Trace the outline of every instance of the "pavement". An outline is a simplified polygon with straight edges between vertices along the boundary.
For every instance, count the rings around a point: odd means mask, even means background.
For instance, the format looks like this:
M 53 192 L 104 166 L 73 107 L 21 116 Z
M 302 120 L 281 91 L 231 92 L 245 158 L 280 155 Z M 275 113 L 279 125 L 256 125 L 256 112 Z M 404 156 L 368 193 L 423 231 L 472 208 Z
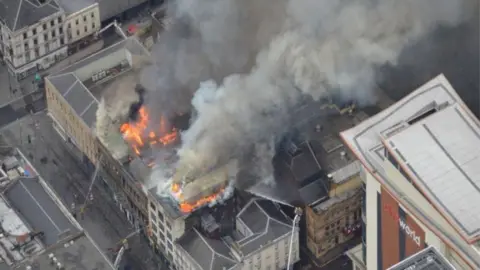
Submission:
M 75 155 L 70 146 L 53 129 L 51 119 L 43 112 L 33 115 L 28 115 L 5 126 L 0 130 L 0 134 L 8 144 L 19 148 L 26 156 L 40 174 L 58 195 L 65 205 L 69 207 L 73 204 L 80 206 L 85 202 L 85 198 L 90 182 L 90 175 L 86 173 L 86 169 L 80 166 L 81 162 Z M 113 261 L 115 254 L 110 250 L 117 248 L 121 240 L 135 230 L 128 221 L 106 189 L 102 180 L 97 180 L 92 191 L 94 200 L 87 207 L 83 215 L 76 216 L 79 222 L 98 245 Z M 124 254 L 123 264 L 141 270 L 147 270 L 162 269 L 159 259 L 152 251 L 143 235 L 139 233 L 128 239 L 130 250 Z
M 2 104 L 7 104 L 15 100 L 31 93 L 37 89 L 36 85 L 32 83 L 34 75 L 19 82 L 8 72 L 8 66 L 0 64 L 0 107 L 2 107 Z

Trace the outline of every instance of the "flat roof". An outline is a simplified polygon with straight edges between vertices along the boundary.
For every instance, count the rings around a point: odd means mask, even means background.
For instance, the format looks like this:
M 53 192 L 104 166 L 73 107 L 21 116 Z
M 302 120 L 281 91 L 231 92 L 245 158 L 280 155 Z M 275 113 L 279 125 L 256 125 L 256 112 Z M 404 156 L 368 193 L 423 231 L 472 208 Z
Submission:
M 32 178 L 20 178 L 13 183 L 4 193 L 4 195 L 10 204 L 18 213 L 20 217 L 26 221 L 25 223 L 29 225 L 34 232 L 44 232 L 42 240 L 46 246 L 53 245 L 66 236 L 78 233 L 79 229 L 70 221 L 51 196 L 45 190 L 37 176 Z
M 480 235 L 480 208 L 475 206 L 480 204 L 480 126 L 458 103 L 435 113 L 406 128 L 386 139 L 385 143 L 398 162 L 405 165 L 405 169 L 409 174 L 414 182 L 431 202 L 443 212 L 447 213 L 464 237 L 470 241 L 477 239 Z
M 360 124 L 345 131 L 341 132 L 341 136 L 365 167 L 375 176 L 382 180 L 386 186 L 390 188 L 394 196 L 407 198 L 397 186 L 390 182 L 382 165 L 384 158 L 383 154 L 384 148 L 382 141 L 382 136 L 393 127 L 403 125 L 413 117 L 428 108 L 433 104 L 451 106 L 457 104 L 464 108 L 464 112 L 473 119 L 471 112 L 467 111 L 466 106 L 450 84 L 442 73 L 394 104 L 372 117 L 364 121 Z M 412 211 L 426 223 L 429 224 L 437 230 L 441 231 L 446 238 L 471 262 L 480 267 L 480 257 L 465 240 L 460 240 L 458 236 L 451 233 L 452 231 L 440 224 L 445 224 L 440 221 L 434 221 L 429 218 L 431 214 L 426 212 L 424 207 L 415 207 L 415 202 L 411 200 L 406 201 L 412 205 Z M 447 213 L 440 213 L 450 217 L 450 219 L 454 219 L 451 215 Z M 471 207 L 464 210 L 466 211 L 474 211 Z M 431 157 L 432 160 L 437 157 Z
M 52 246 L 37 256 L 29 259 L 18 265 L 13 269 L 26 269 L 27 266 L 33 266 L 33 269 L 52 269 L 51 259 L 48 257 L 51 253 L 65 269 L 94 269 L 111 270 L 115 269 L 107 257 L 93 241 L 92 239 L 83 232 L 79 232 L 79 233 Z
M 388 270 L 456 270 L 437 249 L 431 246 L 412 255 L 387 269 Z

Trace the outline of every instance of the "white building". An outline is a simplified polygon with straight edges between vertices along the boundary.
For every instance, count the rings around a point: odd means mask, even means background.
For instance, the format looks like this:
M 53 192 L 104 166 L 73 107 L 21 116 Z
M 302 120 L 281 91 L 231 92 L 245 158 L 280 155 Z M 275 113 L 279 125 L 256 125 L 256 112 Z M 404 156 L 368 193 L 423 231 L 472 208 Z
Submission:
M 22 79 L 29 75 L 48 68 L 59 60 L 68 56 L 67 43 L 77 47 L 78 41 L 90 37 L 100 29 L 100 15 L 98 5 L 94 0 L 4 0 L 0 2 L 0 51 L 9 69 L 18 79 Z
M 363 211 L 364 229 L 363 244 L 347 252 L 354 263 L 354 269 L 387 269 L 408 257 L 428 247 L 434 247 L 457 269 L 480 269 L 479 241 L 480 237 L 480 168 L 480 122 L 467 107 L 443 75 L 439 75 L 388 108 L 357 126 L 341 133 L 343 139 L 363 164 L 363 178 L 365 182 L 366 200 Z
M 248 270 L 252 269 L 271 270 L 287 268 L 287 264 L 291 237 L 294 232 L 291 259 L 291 265 L 299 260 L 299 232 L 298 227 L 292 228 L 292 220 L 285 215 L 273 202 L 263 199 L 252 199 L 239 213 L 236 218 L 236 229 L 231 235 L 222 237 L 207 237 L 196 229 L 189 230 L 176 242 L 176 255 L 174 261 L 175 268 L 179 270 L 193 269 L 198 270 L 237 269 Z
M 39 70 L 47 68 L 61 58 L 65 57 L 67 53 L 66 44 L 66 40 L 63 26 L 65 17 L 63 10 L 54 0 L 5 0 L 0 2 L 0 27 L 1 31 L 0 40 L 0 50 L 4 60 L 8 66 L 10 70 L 19 80 Z
M 65 26 L 64 26 L 69 46 L 75 48 L 82 43 L 94 38 L 94 34 L 99 31 L 101 26 L 99 4 L 93 0 L 57 0 L 65 12 L 66 15 L 65 20 Z

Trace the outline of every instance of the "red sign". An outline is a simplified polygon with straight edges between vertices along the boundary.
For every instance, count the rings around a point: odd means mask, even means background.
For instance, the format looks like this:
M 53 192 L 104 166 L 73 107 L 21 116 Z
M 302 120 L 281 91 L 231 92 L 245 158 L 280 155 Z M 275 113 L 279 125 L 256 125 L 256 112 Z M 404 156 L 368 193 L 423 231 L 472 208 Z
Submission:
M 395 221 L 399 223 L 399 227 L 404 231 L 406 235 L 412 239 L 416 244 L 419 248 L 421 244 L 421 240 L 420 236 L 417 236 L 415 230 L 414 230 L 409 226 L 405 220 L 399 217 L 398 213 L 392 210 L 392 206 L 388 204 L 384 204 L 384 208 L 383 206 L 384 211 L 388 213 Z

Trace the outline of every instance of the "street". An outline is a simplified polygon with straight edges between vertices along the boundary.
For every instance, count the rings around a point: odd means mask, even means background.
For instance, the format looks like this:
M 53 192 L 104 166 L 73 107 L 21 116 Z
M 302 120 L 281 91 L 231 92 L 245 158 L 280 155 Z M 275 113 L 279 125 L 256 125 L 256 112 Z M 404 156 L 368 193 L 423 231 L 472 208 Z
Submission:
M 67 145 L 52 127 L 51 119 L 44 113 L 25 117 L 4 127 L 0 132 L 7 143 L 19 148 L 27 157 L 40 174 L 59 196 L 68 208 L 73 204 L 79 207 L 84 203 L 91 177 L 79 166 L 80 162 L 69 149 Z M 116 249 L 119 245 L 120 241 L 135 230 L 120 211 L 113 199 L 106 191 L 102 180 L 97 180 L 93 189 L 93 201 L 89 203 L 83 215 L 77 215 L 77 219 L 87 232 L 113 261 L 114 255 L 111 249 Z M 159 262 L 151 250 L 145 238 L 139 233 L 127 240 L 131 251 L 125 252 L 123 263 L 135 269 L 158 269 Z

